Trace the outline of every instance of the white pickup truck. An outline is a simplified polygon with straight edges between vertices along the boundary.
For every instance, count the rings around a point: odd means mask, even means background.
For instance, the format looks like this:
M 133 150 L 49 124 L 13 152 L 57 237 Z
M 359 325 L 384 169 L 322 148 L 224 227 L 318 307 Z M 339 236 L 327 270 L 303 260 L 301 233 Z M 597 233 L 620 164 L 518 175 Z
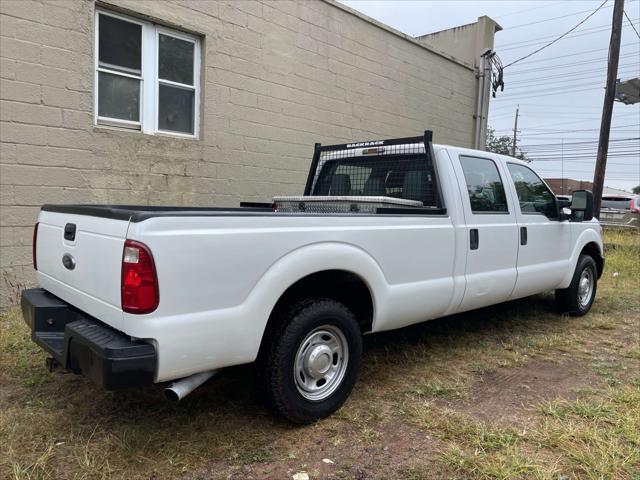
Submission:
M 170 398 L 180 399 L 222 368 L 255 361 L 269 406 L 292 422 L 307 423 L 331 414 L 346 400 L 354 384 L 360 362 L 362 334 L 383 331 L 553 290 L 562 312 L 581 316 L 590 310 L 604 265 L 601 227 L 592 214 L 593 197 L 589 191 L 574 192 L 571 207 L 557 199 L 530 166 L 516 159 L 482 151 L 432 144 L 430 131 L 420 137 L 316 147 L 303 197 L 276 198 L 275 203 L 243 204 L 238 208 L 203 208 L 89 205 L 43 205 L 34 231 L 33 256 L 39 288 L 23 291 L 22 308 L 34 341 L 51 354 L 49 363 L 86 376 L 108 389 L 174 381 L 165 391 Z

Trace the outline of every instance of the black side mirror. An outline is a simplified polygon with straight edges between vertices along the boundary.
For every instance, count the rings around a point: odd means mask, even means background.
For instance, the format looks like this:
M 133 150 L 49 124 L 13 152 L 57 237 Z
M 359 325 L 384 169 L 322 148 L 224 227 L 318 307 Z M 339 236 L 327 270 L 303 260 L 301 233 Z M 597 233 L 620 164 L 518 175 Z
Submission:
M 578 190 L 573 192 L 571 206 L 571 216 L 573 221 L 590 221 L 593 217 L 593 193 L 588 190 Z

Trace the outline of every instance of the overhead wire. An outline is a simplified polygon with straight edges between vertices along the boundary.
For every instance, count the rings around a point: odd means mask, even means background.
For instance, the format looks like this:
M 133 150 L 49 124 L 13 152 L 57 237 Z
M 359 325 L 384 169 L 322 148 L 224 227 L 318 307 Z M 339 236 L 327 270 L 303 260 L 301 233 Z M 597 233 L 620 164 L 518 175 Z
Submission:
M 632 27 L 639 39 L 640 39 L 640 34 L 636 28 L 635 27 L 632 21 L 627 14 L 626 11 L 623 10 L 624 15 L 629 23 L 631 27 Z
M 510 16 L 517 15 L 542 8 L 547 8 L 556 5 L 561 4 L 566 2 L 562 1 L 559 1 L 557 2 L 553 2 L 548 4 L 540 5 L 522 10 L 514 12 L 512 12 L 502 15 L 495 17 L 498 20 L 505 18 Z
M 545 49 L 554 44 L 563 38 L 583 24 L 599 11 L 609 0 L 604 0 L 599 6 L 586 17 L 566 32 L 550 42 L 524 56 L 519 58 L 508 64 L 504 66 L 505 69 L 520 62 Z
M 591 12 L 591 8 L 586 10 L 583 10 L 567 14 L 557 16 L 544 19 L 512 26 L 506 27 L 504 29 L 505 31 L 529 26 L 552 21 L 564 18 L 570 17 L 584 13 Z M 607 9 L 612 7 L 608 6 Z

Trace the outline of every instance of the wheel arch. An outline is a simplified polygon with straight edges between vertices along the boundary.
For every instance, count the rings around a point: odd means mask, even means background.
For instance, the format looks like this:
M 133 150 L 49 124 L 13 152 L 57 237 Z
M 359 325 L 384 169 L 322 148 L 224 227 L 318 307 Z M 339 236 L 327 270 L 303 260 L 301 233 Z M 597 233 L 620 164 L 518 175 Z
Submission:
M 588 229 L 581 232 L 574 245 L 569 264 L 569 268 L 561 284 L 560 288 L 566 288 L 570 283 L 580 255 L 585 254 L 590 255 L 596 263 L 598 278 L 600 278 L 604 269 L 604 260 L 602 240 L 601 236 L 593 229 Z
M 381 301 L 380 297 L 384 295 L 386 281 L 380 267 L 369 254 L 358 248 L 350 245 L 325 243 L 304 247 L 277 262 L 269 276 L 277 276 L 280 284 L 278 289 L 270 300 L 268 315 L 262 331 L 258 356 L 262 352 L 279 325 L 282 310 L 299 299 L 311 297 L 331 298 L 345 304 L 354 314 L 363 333 L 371 331 L 374 326 L 377 308 L 376 304 Z M 289 279 L 285 282 L 282 281 L 283 276 Z

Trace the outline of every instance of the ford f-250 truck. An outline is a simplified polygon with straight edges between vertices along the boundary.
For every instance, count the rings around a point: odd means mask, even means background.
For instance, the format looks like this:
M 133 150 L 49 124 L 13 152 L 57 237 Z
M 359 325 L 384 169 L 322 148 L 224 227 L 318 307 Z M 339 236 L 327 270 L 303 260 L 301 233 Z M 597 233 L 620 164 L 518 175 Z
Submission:
M 581 316 L 590 310 L 604 265 L 601 227 L 592 214 L 593 197 L 589 191 L 574 192 L 571 206 L 557 198 L 526 162 L 488 152 L 432 144 L 430 131 L 425 136 L 316 147 L 303 197 L 277 197 L 274 203 L 243 204 L 238 208 L 205 208 L 87 205 L 43 205 L 33 233 L 33 259 L 40 288 L 23 291 L 22 308 L 34 341 L 51 354 L 50 363 L 86 376 L 108 389 L 174 381 L 165 391 L 170 398 L 180 399 L 222 368 L 255 361 L 269 406 L 292 422 L 307 423 L 331 414 L 342 405 L 353 387 L 361 359 L 363 333 L 383 331 L 553 290 L 562 312 Z

